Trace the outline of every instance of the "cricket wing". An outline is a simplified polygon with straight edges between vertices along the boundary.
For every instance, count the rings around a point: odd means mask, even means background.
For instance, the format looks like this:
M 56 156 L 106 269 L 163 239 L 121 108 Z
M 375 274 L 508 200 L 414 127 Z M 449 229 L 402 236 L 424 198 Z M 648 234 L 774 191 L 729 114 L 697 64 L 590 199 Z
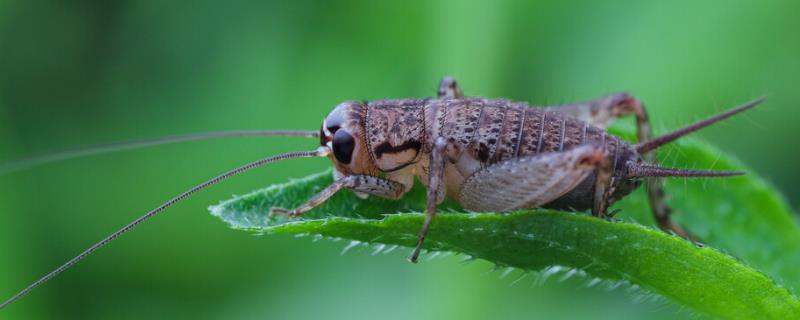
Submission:
M 506 160 L 482 169 L 466 180 L 459 194 L 459 201 L 465 209 L 473 211 L 495 211 L 502 212 L 525 208 L 532 208 L 539 207 L 558 198 L 574 188 L 588 176 L 605 157 L 602 147 L 585 145 L 561 152 L 542 153 L 526 157 Z

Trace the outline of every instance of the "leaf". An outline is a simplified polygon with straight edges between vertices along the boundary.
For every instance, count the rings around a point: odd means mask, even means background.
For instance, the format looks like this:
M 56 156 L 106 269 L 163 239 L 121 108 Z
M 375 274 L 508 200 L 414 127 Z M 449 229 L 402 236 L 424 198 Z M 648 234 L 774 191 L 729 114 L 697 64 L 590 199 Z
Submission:
M 800 232 L 785 202 L 774 190 L 753 174 L 726 180 L 670 181 L 667 190 L 674 196 L 671 204 L 683 212 L 678 219 L 711 246 L 733 254 L 737 259 L 710 247 L 700 248 L 677 237 L 633 223 L 621 222 L 612 223 L 583 214 L 540 210 L 518 212 L 513 214 L 478 214 L 456 213 L 459 207 L 452 203 L 444 203 L 439 210 L 452 213 L 437 215 L 426 242 L 426 250 L 459 252 L 499 264 L 530 270 L 541 270 L 549 266 L 560 266 L 581 270 L 592 276 L 608 279 L 628 281 L 698 311 L 725 318 L 795 318 L 800 316 L 800 301 L 788 291 L 749 265 L 760 269 L 791 287 L 795 287 L 800 279 L 792 269 L 800 260 Z M 223 202 L 209 209 L 236 229 L 262 233 L 316 234 L 365 242 L 413 246 L 422 221 L 421 214 L 383 214 L 421 211 L 424 205 L 424 190 L 419 185 L 401 201 L 392 201 L 371 197 L 364 201 L 349 192 L 341 192 L 299 220 L 288 220 L 282 215 L 269 216 L 266 212 L 273 206 L 295 207 L 332 182 L 329 171 L 282 185 L 276 185 Z M 682 142 L 666 163 L 681 167 L 713 168 L 717 170 L 743 168 L 735 160 L 723 158 L 718 151 L 699 142 Z M 617 205 L 628 218 L 653 224 L 642 192 L 637 192 Z

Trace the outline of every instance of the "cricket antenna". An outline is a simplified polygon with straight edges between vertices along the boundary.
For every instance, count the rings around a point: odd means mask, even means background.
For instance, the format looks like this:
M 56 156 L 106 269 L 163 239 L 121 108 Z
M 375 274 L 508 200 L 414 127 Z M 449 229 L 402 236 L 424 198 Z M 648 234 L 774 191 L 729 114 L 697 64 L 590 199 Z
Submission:
M 23 158 L 3 163 L 0 163 L 0 175 L 2 175 L 54 162 L 88 156 L 147 147 L 175 143 L 233 137 L 258 136 L 287 136 L 310 137 L 319 137 L 319 131 L 279 130 L 240 130 L 238 131 L 228 131 L 208 132 L 179 135 L 124 141 L 95 145 L 76 147 Z
M 675 140 L 683 136 L 735 115 L 736 114 L 754 107 L 766 100 L 766 97 L 761 97 L 754 100 L 724 112 L 718 114 L 685 127 L 651 140 L 639 143 L 634 146 L 638 153 L 643 155 L 649 152 Z
M 118 237 L 134 228 L 146 220 L 152 217 L 178 202 L 199 191 L 235 175 L 239 174 L 254 168 L 276 161 L 293 158 L 310 157 L 318 156 L 322 157 L 326 156 L 330 153 L 330 149 L 326 147 L 320 147 L 317 150 L 287 153 L 269 157 L 250 163 L 226 172 L 192 188 L 182 193 L 143 215 L 122 228 L 116 231 L 49 273 L 33 283 L 0 305 L 0 310 L 6 307 L 27 294 L 31 291 L 59 274 L 102 247 L 106 245 Z
M 741 175 L 745 174 L 744 172 L 730 171 L 713 171 L 695 170 L 670 168 L 638 163 L 629 163 L 627 166 L 627 172 L 626 177 L 629 178 L 652 177 L 724 177 Z

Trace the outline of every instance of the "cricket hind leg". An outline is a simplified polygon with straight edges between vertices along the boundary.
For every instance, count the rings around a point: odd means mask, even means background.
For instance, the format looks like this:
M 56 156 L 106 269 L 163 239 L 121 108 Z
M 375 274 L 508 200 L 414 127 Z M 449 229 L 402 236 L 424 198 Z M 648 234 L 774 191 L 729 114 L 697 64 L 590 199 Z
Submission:
M 640 143 L 653 139 L 653 135 L 646 109 L 643 103 L 638 99 L 626 93 L 616 93 L 595 100 L 579 103 L 552 107 L 548 107 L 549 110 L 570 116 L 586 122 L 594 126 L 605 129 L 611 122 L 617 118 L 633 114 L 636 118 L 637 139 Z M 672 210 L 667 204 L 667 197 L 663 185 L 663 179 L 654 177 L 647 180 L 645 185 L 650 205 L 656 222 L 661 229 L 667 232 L 672 232 L 684 238 L 696 242 L 696 238 L 679 225 L 671 221 Z M 595 192 L 595 203 L 592 214 L 604 216 L 607 205 L 607 197 L 611 190 L 606 190 L 611 184 L 612 177 L 608 171 L 598 170 L 598 179 Z M 654 165 L 658 163 L 655 151 L 642 156 L 646 162 Z
M 637 138 L 640 142 L 649 140 L 653 137 L 647 113 L 644 105 L 640 100 L 625 92 L 621 92 L 605 96 L 594 100 L 572 104 L 548 107 L 546 109 L 586 122 L 595 127 L 606 129 L 612 122 L 618 118 L 633 114 L 636 118 L 637 132 Z
M 672 221 L 671 218 L 672 209 L 666 204 L 667 196 L 663 186 L 663 178 L 651 178 L 646 181 L 646 186 L 649 202 L 656 221 L 659 227 L 666 232 L 671 232 L 683 238 L 699 244 L 700 240 L 680 225 Z
M 459 200 L 464 207 L 472 211 L 506 212 L 524 208 L 533 208 L 540 207 L 553 201 L 576 188 L 580 184 L 602 163 L 607 162 L 604 149 L 600 146 L 584 145 L 560 152 L 541 153 L 530 156 L 505 160 L 484 168 L 471 176 L 465 182 L 459 193 Z
M 402 183 L 377 177 L 365 175 L 350 175 L 337 180 L 307 201 L 307 202 L 294 209 L 288 209 L 276 207 L 270 209 L 270 214 L 279 213 L 284 213 L 291 217 L 295 217 L 300 216 L 325 202 L 337 192 L 343 188 L 351 189 L 353 191 L 395 200 L 401 198 L 406 190 Z

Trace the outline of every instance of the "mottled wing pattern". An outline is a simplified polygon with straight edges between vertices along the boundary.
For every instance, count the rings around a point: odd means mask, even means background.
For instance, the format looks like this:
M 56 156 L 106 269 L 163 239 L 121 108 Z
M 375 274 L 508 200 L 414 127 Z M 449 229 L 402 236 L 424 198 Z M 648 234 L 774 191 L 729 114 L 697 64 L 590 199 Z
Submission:
M 602 159 L 604 155 L 602 148 L 595 146 L 581 146 L 562 152 L 541 153 L 531 156 L 506 160 L 481 169 L 465 181 L 459 195 L 461 204 L 467 209 L 473 211 L 497 211 L 501 212 L 524 208 L 530 208 L 539 207 L 558 198 L 574 188 L 588 176 L 596 168 L 593 164 L 598 158 Z

